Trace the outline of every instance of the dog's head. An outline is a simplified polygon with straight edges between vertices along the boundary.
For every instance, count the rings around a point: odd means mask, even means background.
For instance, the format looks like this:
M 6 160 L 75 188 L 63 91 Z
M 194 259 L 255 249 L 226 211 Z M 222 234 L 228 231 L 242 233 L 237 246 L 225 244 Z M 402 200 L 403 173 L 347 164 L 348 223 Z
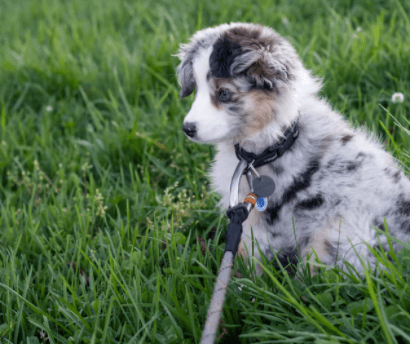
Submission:
M 228 140 L 232 143 L 252 139 L 260 135 L 266 135 L 265 129 L 271 126 L 271 139 L 281 138 L 284 128 L 292 123 L 298 114 L 299 99 L 303 93 L 314 93 L 318 91 L 317 83 L 303 67 L 293 47 L 284 39 L 271 29 L 260 25 L 233 23 L 199 31 L 192 38 L 190 44 L 182 44 L 178 55 L 181 60 L 178 70 L 179 81 L 182 87 L 180 98 L 186 97 L 196 90 L 195 100 L 183 123 L 183 129 L 188 137 L 193 141 L 207 143 L 215 143 Z

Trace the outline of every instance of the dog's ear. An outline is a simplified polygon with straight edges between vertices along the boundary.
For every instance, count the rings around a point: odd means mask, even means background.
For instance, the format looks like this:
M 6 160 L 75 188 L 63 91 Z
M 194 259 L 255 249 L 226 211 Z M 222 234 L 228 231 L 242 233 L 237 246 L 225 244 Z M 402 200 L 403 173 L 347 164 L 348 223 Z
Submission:
M 179 54 L 175 55 L 181 59 L 181 63 L 177 68 L 178 79 L 181 86 L 180 98 L 188 97 L 194 90 L 196 83 L 193 74 L 193 67 L 192 65 L 193 53 L 190 52 L 189 48 L 190 44 L 181 44 Z
M 258 49 L 254 49 L 253 45 L 247 50 L 250 50 L 237 57 L 231 66 L 231 71 L 232 75 L 241 74 L 246 75 L 251 83 L 255 85 L 258 88 L 273 89 L 278 81 L 286 83 L 289 77 L 288 70 L 286 66 L 275 60 L 270 52 L 266 50 Z

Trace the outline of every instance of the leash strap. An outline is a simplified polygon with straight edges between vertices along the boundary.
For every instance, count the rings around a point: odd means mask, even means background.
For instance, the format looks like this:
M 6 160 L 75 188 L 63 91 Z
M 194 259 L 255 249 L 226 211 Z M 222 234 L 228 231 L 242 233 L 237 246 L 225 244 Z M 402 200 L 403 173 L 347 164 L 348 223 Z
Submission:
M 299 131 L 297 121 L 285 132 L 285 138 L 281 141 L 265 149 L 261 154 L 257 155 L 253 153 L 245 151 L 242 147 L 240 147 L 239 143 L 234 145 L 235 147 L 236 155 L 239 160 L 246 160 L 249 164 L 253 163 L 253 166 L 256 168 L 272 162 L 283 155 L 293 144 L 299 135 Z
M 226 244 L 225 251 L 231 251 L 235 255 L 238 249 L 239 244 L 242 233 L 242 226 L 243 222 L 247 219 L 249 213 L 246 207 L 242 202 L 236 206 L 228 209 L 227 214 L 230 220 L 230 222 L 228 226 L 228 230 L 226 234 Z

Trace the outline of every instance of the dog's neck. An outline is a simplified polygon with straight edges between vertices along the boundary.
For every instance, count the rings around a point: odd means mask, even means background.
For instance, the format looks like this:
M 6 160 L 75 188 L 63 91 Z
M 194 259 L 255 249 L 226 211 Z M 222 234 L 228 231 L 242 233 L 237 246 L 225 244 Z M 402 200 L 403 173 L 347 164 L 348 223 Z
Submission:
M 236 155 L 239 160 L 244 160 L 248 162 L 248 164 L 253 163 L 253 166 L 258 167 L 262 166 L 266 164 L 274 161 L 282 156 L 294 143 L 299 135 L 299 131 L 298 118 L 283 132 L 283 138 L 267 146 L 264 151 L 259 154 L 254 153 L 247 150 L 239 144 L 235 144 L 235 149 Z
M 245 139 L 238 139 L 233 141 L 233 145 L 239 144 L 242 149 L 250 153 L 256 154 L 260 154 L 265 151 L 268 147 L 279 144 L 286 139 L 290 132 L 298 122 L 299 118 L 299 113 L 292 122 L 281 126 L 276 123 L 272 123 L 268 126 L 258 133 Z

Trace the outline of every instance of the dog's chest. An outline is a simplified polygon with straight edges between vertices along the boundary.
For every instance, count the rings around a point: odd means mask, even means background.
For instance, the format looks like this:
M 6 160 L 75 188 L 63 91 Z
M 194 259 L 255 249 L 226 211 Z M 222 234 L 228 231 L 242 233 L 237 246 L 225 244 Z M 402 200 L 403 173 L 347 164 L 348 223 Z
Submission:
M 224 147 L 224 145 L 223 147 L 219 147 L 210 174 L 214 191 L 218 192 L 222 197 L 221 202 L 222 207 L 228 207 L 229 205 L 230 187 L 232 178 L 239 161 L 237 157 L 233 146 Z M 271 203 L 276 202 L 280 192 L 282 192 L 285 184 L 292 181 L 292 175 L 288 178 L 287 174 L 276 175 L 273 170 L 277 167 L 270 169 L 266 166 L 258 168 L 258 172 L 262 175 L 267 175 L 274 181 L 276 186 L 275 193 L 269 197 Z M 242 202 L 248 193 L 251 192 L 245 175 L 242 176 L 239 191 L 239 202 Z
M 263 166 L 257 169 L 260 174 L 269 176 L 275 183 L 276 187 L 274 192 L 268 199 L 268 206 L 266 211 L 260 212 L 254 209 L 244 224 L 244 230 L 247 231 L 247 228 L 253 227 L 256 238 L 261 243 L 269 241 L 270 245 L 274 247 L 283 246 L 290 238 L 294 239 L 293 232 L 293 224 L 292 219 L 294 206 L 303 196 L 298 192 L 292 195 L 285 201 L 285 195 L 292 194 L 289 189 L 294 190 L 295 179 L 299 180 L 298 176 L 306 162 L 299 164 L 291 164 L 292 160 L 296 162 L 296 160 L 292 153 L 282 157 L 282 162 L 278 162 Z M 214 190 L 222 196 L 220 204 L 224 209 L 229 206 L 230 187 L 233 174 L 239 162 L 237 158 L 233 147 L 224 147 L 218 150 L 211 172 L 212 181 Z M 246 176 L 242 176 L 239 189 L 239 202 L 243 202 L 247 194 L 251 191 L 247 182 Z M 296 223 L 296 235 L 299 236 L 300 223 Z M 312 187 L 308 187 L 303 193 L 310 193 Z M 286 216 L 280 216 L 281 211 Z
M 220 202 L 222 207 L 228 207 L 229 205 L 230 187 L 232 178 L 239 161 L 235 155 L 235 151 L 233 146 L 218 146 L 218 151 L 215 158 L 210 175 L 212 181 L 213 189 L 223 197 Z M 245 188 L 245 184 L 246 178 L 242 176 L 241 187 L 241 191 Z M 240 197 L 244 194 L 239 191 L 239 201 L 244 201 Z

